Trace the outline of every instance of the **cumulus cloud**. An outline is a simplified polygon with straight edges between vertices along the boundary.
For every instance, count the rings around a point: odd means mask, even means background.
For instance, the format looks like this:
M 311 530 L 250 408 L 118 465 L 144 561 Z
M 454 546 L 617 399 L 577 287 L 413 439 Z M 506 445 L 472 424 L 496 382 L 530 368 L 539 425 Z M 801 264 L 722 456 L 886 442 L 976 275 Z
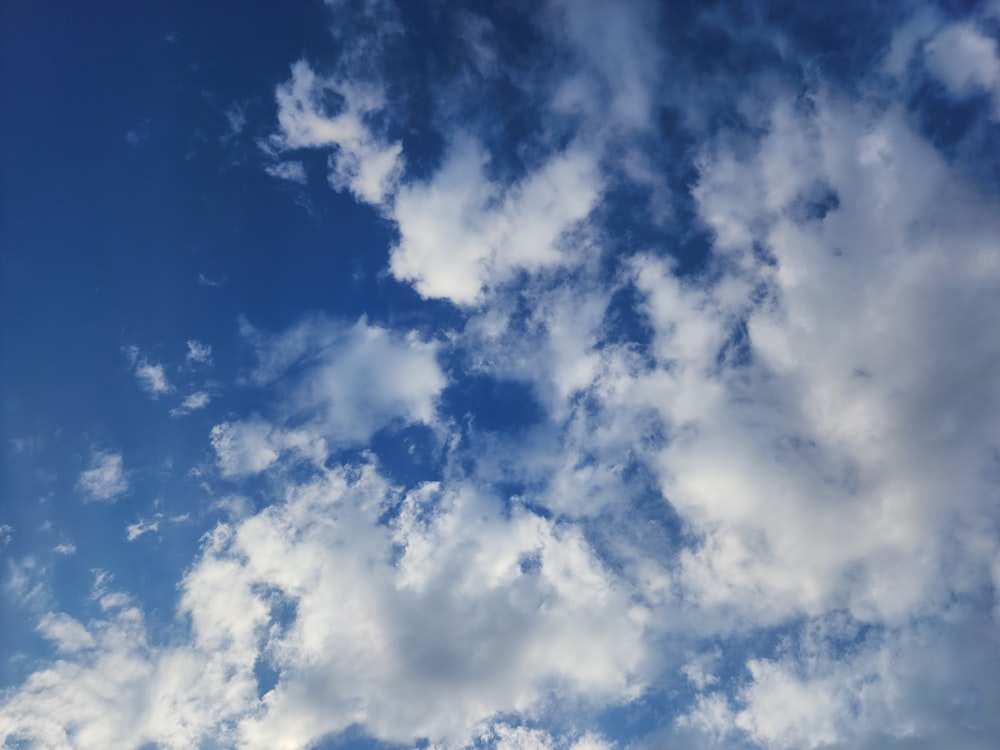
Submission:
M 925 44 L 924 49 L 928 68 L 957 98 L 978 94 L 987 94 L 992 98 L 994 107 L 993 119 L 1000 122 L 1000 60 L 995 39 L 985 34 L 971 22 L 961 22 L 946 26 Z
M 304 185 L 307 183 L 307 176 L 304 165 L 301 161 L 292 160 L 279 162 L 265 167 L 265 172 L 271 176 L 280 179 Z
M 79 748 L 155 741 L 170 747 L 190 746 L 205 738 L 246 747 L 305 747 L 358 723 L 380 738 L 405 743 L 425 736 L 453 748 L 479 737 L 484 720 L 511 711 L 530 711 L 550 701 L 549 685 L 557 684 L 594 706 L 637 695 L 642 685 L 644 612 L 595 556 L 579 533 L 521 509 L 508 519 L 497 513 L 496 501 L 468 489 L 452 492 L 431 483 L 402 498 L 370 465 L 326 470 L 302 484 L 287 484 L 286 500 L 208 534 L 203 551 L 181 583 L 180 611 L 190 618 L 192 639 L 185 646 L 163 647 L 149 643 L 142 616 L 126 596 L 109 590 L 105 576 L 95 587 L 95 596 L 109 616 L 86 626 L 65 615 L 46 613 L 37 627 L 74 661 L 59 661 L 8 696 L 1 713 L 0 736 L 56 743 L 73 733 Z M 556 747 L 545 735 L 496 725 L 490 730 L 497 747 Z M 279 673 L 278 682 L 259 699 L 252 666 L 263 659 Z M 564 744 L 578 750 L 610 747 L 594 734 Z M 401 511 L 390 525 L 379 522 L 387 509 L 401 502 Z M 85 687 L 94 679 L 105 687 L 97 694 Z
M 112 502 L 127 491 L 129 486 L 127 478 L 123 465 L 123 458 L 120 453 L 108 452 L 94 452 L 91 457 L 89 467 L 80 474 L 77 481 L 77 488 L 86 495 L 89 500 L 105 502 Z
M 246 747 L 270 747 L 280 739 L 301 748 L 359 721 L 384 740 L 407 742 L 421 736 L 460 745 L 470 740 L 479 723 L 499 712 L 528 709 L 545 698 L 544 686 L 554 680 L 599 703 L 637 692 L 642 655 L 642 618 L 576 533 L 561 531 L 537 516 L 521 512 L 510 521 L 469 522 L 489 512 L 490 502 L 473 494 L 450 495 L 431 485 L 403 498 L 403 511 L 389 529 L 376 523 L 388 503 L 396 502 L 388 485 L 367 466 L 359 472 L 331 472 L 293 490 L 285 507 L 273 507 L 240 524 L 192 570 L 185 585 L 200 638 L 218 640 L 235 625 L 212 595 L 213 581 L 238 579 L 249 590 L 264 587 L 289 600 L 297 614 L 285 627 L 274 630 L 266 650 L 282 677 L 263 699 L 262 711 L 241 722 L 240 732 Z M 399 563 L 392 563 L 394 544 L 403 551 Z M 337 523 L 324 521 L 335 511 Z M 318 694 L 309 685 L 324 685 Z
M 590 213 L 600 193 L 601 181 L 592 152 L 575 146 L 555 156 L 515 185 L 503 186 L 488 179 L 485 170 L 489 159 L 481 146 L 469 137 L 458 137 L 440 169 L 427 183 L 412 183 L 400 189 L 392 212 L 400 231 L 400 242 L 391 250 L 390 269 L 398 279 L 412 282 L 416 290 L 425 297 L 445 298 L 463 306 L 479 302 L 484 286 L 502 283 L 519 270 L 535 271 L 564 263 L 569 249 L 560 240 Z

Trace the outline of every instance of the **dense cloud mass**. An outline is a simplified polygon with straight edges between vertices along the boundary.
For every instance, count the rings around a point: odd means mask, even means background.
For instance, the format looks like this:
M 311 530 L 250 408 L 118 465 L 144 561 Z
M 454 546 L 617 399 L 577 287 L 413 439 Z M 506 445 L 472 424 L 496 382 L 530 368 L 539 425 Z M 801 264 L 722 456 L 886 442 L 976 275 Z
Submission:
M 909 3 L 878 11 L 856 2 L 830 12 L 755 1 L 693 4 L 551 2 L 495 8 L 329 1 L 327 51 L 291 60 L 276 88 L 260 81 L 260 104 L 229 110 L 230 140 L 254 130 L 250 160 L 277 200 L 294 201 L 313 222 L 320 200 L 339 200 L 381 233 L 338 225 L 338 252 L 379 258 L 375 292 L 320 312 L 300 305 L 282 319 L 242 297 L 227 346 L 181 336 L 153 356 L 127 342 L 125 375 L 168 416 L 161 433 L 200 423 L 199 453 L 185 466 L 101 428 L 87 434 L 88 458 L 76 457 L 72 491 L 95 512 L 176 470 L 180 500 L 133 506 L 117 541 L 179 560 L 170 591 L 154 604 L 99 557 L 76 599 L 53 586 L 52 562 L 38 552 L 8 558 L 3 591 L 42 646 L 4 654 L 17 671 L 0 698 L 0 737 L 8 748 L 363 748 L 537 750 L 692 748 L 995 748 L 1000 739 L 1000 560 L 1000 5 Z M 230 382 L 210 373 L 225 356 L 239 357 Z M 166 543 L 183 530 L 191 547 Z

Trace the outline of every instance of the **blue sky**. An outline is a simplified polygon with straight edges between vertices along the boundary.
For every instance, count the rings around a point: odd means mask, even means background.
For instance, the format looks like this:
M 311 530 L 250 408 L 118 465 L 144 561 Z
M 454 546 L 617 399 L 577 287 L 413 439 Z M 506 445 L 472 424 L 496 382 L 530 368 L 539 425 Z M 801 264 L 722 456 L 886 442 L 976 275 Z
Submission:
M 995 748 L 1000 738 L 1000 369 L 1000 3 L 797 4 L 756 2 L 456 3 L 331 0 L 296 4 L 12 2 L 4 3 L 0 49 L 1 450 L 0 455 L 0 743 L 9 748 L 188 748 L 589 750 L 739 748 Z

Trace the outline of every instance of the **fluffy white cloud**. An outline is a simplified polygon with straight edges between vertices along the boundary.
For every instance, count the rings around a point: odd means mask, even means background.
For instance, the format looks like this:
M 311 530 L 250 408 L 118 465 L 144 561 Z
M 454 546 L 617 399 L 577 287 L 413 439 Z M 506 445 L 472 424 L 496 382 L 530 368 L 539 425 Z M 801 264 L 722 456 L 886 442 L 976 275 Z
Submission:
M 154 399 L 173 391 L 173 387 L 167 378 L 165 369 L 162 364 L 150 362 L 135 346 L 129 346 L 124 349 L 140 387 Z
M 329 163 L 329 180 L 336 190 L 349 190 L 359 200 L 377 206 L 394 190 L 402 169 L 402 147 L 400 143 L 386 141 L 372 129 L 371 120 L 384 105 L 384 96 L 377 86 L 337 76 L 325 77 L 317 75 L 306 61 L 298 61 L 292 68 L 292 79 L 276 88 L 280 132 L 263 145 L 265 150 L 279 153 L 302 148 L 334 148 Z M 269 173 L 288 179 L 296 178 L 301 167 L 297 170 L 286 163 L 268 168 Z M 332 100 L 340 102 L 335 106 L 329 105 Z
M 39 622 L 37 629 L 45 638 L 53 642 L 61 653 L 72 653 L 93 647 L 95 643 L 94 639 L 84 626 L 69 616 L 59 613 L 47 613 Z
M 308 429 L 328 440 L 341 444 L 365 441 L 373 432 L 394 421 L 433 424 L 436 419 L 436 399 L 447 381 L 437 362 L 438 345 L 421 339 L 415 332 L 402 334 L 369 324 L 363 319 L 351 326 L 317 317 L 305 321 L 280 334 L 270 334 L 243 324 L 243 334 L 255 348 L 258 363 L 251 375 L 251 381 L 258 386 L 270 385 L 280 378 L 287 378 L 289 387 L 282 417 L 300 424 L 308 423 Z M 289 377 L 287 373 L 294 368 L 297 374 Z
M 77 486 L 90 500 L 101 501 L 113 501 L 128 490 L 128 481 L 123 466 L 123 458 L 120 453 L 106 452 L 95 452 L 91 457 L 89 468 L 82 472 L 77 481 Z
M 467 490 L 454 493 L 430 485 L 404 498 L 401 512 L 390 528 L 378 524 L 378 518 L 396 500 L 387 484 L 367 466 L 353 475 L 339 470 L 292 489 L 285 505 L 271 507 L 234 528 L 224 544 L 193 568 L 185 585 L 189 592 L 200 591 L 203 579 L 241 580 L 250 588 L 270 591 L 294 607 L 294 619 L 273 628 L 265 651 L 280 675 L 277 685 L 263 699 L 263 711 L 241 722 L 240 732 L 246 747 L 306 747 L 324 735 L 360 723 L 379 738 L 403 742 L 424 736 L 450 745 L 467 743 L 481 722 L 501 712 L 529 710 L 546 699 L 550 683 L 597 703 L 635 694 L 641 684 L 635 680 L 643 659 L 642 617 L 577 534 L 523 511 L 507 521 L 498 515 L 496 504 Z M 221 639 L 235 625 L 227 609 L 207 596 L 199 596 L 206 609 L 192 608 L 196 624 L 204 617 L 203 638 Z
M 942 81 L 953 95 L 962 97 L 983 93 L 992 96 L 994 107 L 994 120 L 1000 121 L 1000 60 L 995 39 L 985 34 L 971 22 L 961 22 L 946 26 L 925 45 L 926 64 L 931 72 Z
M 271 439 L 274 431 L 270 424 L 261 420 L 232 423 L 224 422 L 212 427 L 210 439 L 216 453 L 219 467 L 224 476 L 240 476 L 258 473 L 265 470 L 278 459 L 280 447 Z
M 193 339 L 186 342 L 187 347 L 186 360 L 189 364 L 193 363 L 204 364 L 211 364 L 212 358 L 212 349 L 211 345 Z
M 579 532 L 520 509 L 505 519 L 497 501 L 468 488 L 446 489 L 432 483 L 402 497 L 369 465 L 321 471 L 304 483 L 285 484 L 284 501 L 228 525 L 220 525 L 205 538 L 203 553 L 182 580 L 179 611 L 191 623 L 190 639 L 177 646 L 151 644 L 140 614 L 126 596 L 109 590 L 103 575 L 93 595 L 109 616 L 85 625 L 64 615 L 46 613 L 37 627 L 66 655 L 8 695 L 0 711 L 0 738 L 33 740 L 52 747 L 130 746 L 150 741 L 177 749 L 207 740 L 249 748 L 308 748 L 325 736 L 358 724 L 380 739 L 410 743 L 424 736 L 444 747 L 461 747 L 479 737 L 485 723 L 502 714 L 540 711 L 553 700 L 571 699 L 594 707 L 636 696 L 643 686 L 645 612 L 596 557 Z M 556 747 L 545 733 L 511 729 L 500 723 L 490 731 L 496 747 Z M 262 661 L 277 672 L 277 683 L 259 700 L 253 668 Z M 593 734 L 557 746 L 606 750 L 608 744 Z M 394 506 L 399 511 L 389 525 L 380 521 Z
M 393 217 L 399 226 L 400 242 L 393 248 L 389 266 L 394 276 L 412 283 L 421 296 L 444 298 L 461 305 L 470 305 L 480 301 L 483 288 L 504 282 L 520 269 L 532 271 L 565 263 L 569 249 L 562 241 L 567 233 L 589 215 L 600 193 L 601 181 L 594 154 L 577 144 L 547 161 L 517 183 L 508 187 L 491 181 L 486 174 L 488 156 L 481 146 L 469 137 L 457 137 L 440 169 L 427 182 L 404 185 L 396 196 Z
M 64 657 L 33 673 L 17 691 L 7 693 L 0 708 L 0 743 L 26 742 L 33 747 L 88 750 L 111 747 L 137 747 L 150 744 L 177 750 L 203 745 L 206 737 L 223 746 L 232 745 L 224 720 L 236 711 L 245 709 L 256 697 L 252 663 L 239 662 L 237 649 L 201 651 L 193 647 L 158 647 L 150 643 L 142 614 L 126 596 L 101 589 L 94 594 L 105 616 L 85 625 L 65 615 L 49 613 L 40 619 L 39 632 L 55 642 Z M 252 610 L 241 610 L 243 619 L 252 618 Z
M 996 717 L 983 707 L 993 705 L 1000 696 L 1000 687 L 992 677 L 998 665 L 996 654 L 997 634 L 979 615 L 961 606 L 947 610 L 945 618 L 918 622 L 900 629 L 875 632 L 847 650 L 834 646 L 845 634 L 835 615 L 810 622 L 801 637 L 775 658 L 750 660 L 745 680 L 731 701 L 718 691 L 700 695 L 693 710 L 680 720 L 682 726 L 698 729 L 707 737 L 724 738 L 739 730 L 759 746 L 781 750 L 796 748 L 850 747 L 864 749 L 906 747 L 959 747 L 987 750 L 999 726 Z M 969 642 L 982 645 L 983 649 L 968 649 Z

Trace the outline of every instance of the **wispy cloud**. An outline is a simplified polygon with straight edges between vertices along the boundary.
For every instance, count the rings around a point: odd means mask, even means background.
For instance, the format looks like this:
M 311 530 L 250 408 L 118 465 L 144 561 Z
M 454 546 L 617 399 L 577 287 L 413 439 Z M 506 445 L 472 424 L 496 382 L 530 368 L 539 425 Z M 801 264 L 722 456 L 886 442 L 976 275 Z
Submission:
M 89 500 L 105 502 L 112 502 L 127 491 L 129 486 L 123 464 L 123 459 L 121 453 L 107 452 L 94 452 L 91 457 L 89 467 L 80 474 L 77 481 L 77 487 Z
M 307 176 L 304 165 L 301 161 L 282 161 L 265 167 L 265 172 L 270 175 L 276 178 L 293 182 L 303 185 L 307 184 Z
M 149 361 L 139 350 L 135 345 L 125 346 L 125 353 L 128 360 L 141 389 L 148 393 L 154 400 L 163 395 L 170 393 L 174 390 L 167 377 L 165 368 L 162 364 Z
M 212 360 L 212 346 L 196 340 L 188 340 L 186 343 L 188 350 L 185 359 L 187 363 L 207 364 L 211 364 Z
M 184 416 L 194 411 L 202 409 L 210 403 L 211 397 L 206 391 L 198 391 L 187 395 L 179 406 L 170 410 L 170 415 L 174 417 Z

